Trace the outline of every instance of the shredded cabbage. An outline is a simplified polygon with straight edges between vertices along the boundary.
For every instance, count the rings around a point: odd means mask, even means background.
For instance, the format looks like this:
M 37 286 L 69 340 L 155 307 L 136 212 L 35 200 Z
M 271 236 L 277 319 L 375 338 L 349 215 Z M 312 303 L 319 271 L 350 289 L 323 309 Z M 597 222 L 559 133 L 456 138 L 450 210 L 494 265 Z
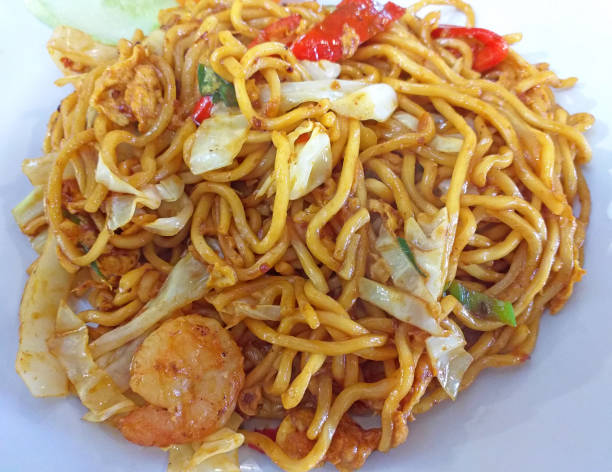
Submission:
M 366 87 L 336 100 L 331 103 L 331 109 L 341 115 L 357 119 L 362 121 L 367 120 L 386 121 L 393 113 L 398 105 L 398 99 L 395 90 L 387 84 L 380 83 L 366 86 Z
M 156 29 L 149 34 L 143 41 L 143 45 L 147 47 L 154 54 L 159 56 L 163 56 L 163 48 L 165 37 L 165 31 L 160 29 Z
M 20 318 L 20 336 L 18 352 L 16 362 L 16 369 L 33 396 L 37 397 L 54 396 L 68 395 L 68 380 L 61 364 L 49 351 L 47 340 L 54 336 L 56 316 L 60 301 L 68 296 L 73 276 L 64 270 L 58 260 L 56 252 L 56 242 L 53 234 L 49 233 L 43 252 L 36 265 L 25 287 L 19 312 Z
M 169 455 L 168 472 L 240 472 L 240 465 L 238 459 L 238 448 L 244 443 L 244 436 L 236 431 L 243 420 L 238 414 L 233 412 L 225 427 L 210 435 L 201 443 L 175 445 L 168 448 Z
M 57 153 L 50 153 L 38 158 L 26 159 L 22 163 L 22 171 L 29 179 L 32 185 L 46 185 L 54 162 L 57 156 Z M 74 177 L 73 166 L 66 166 L 66 170 L 64 172 L 64 178 L 69 178 Z
M 350 93 L 355 92 L 367 86 L 366 82 L 351 80 L 336 80 L 328 79 L 326 80 L 317 80 L 298 82 L 285 82 L 281 83 L 281 96 L 280 109 L 284 112 L 304 102 L 318 102 L 324 99 L 332 101 L 339 99 Z M 270 100 L 270 91 L 268 85 L 261 88 L 261 99 L 264 104 Z
M 160 214 L 174 214 L 174 216 L 162 217 L 157 219 L 142 226 L 146 230 L 159 235 L 169 237 L 178 234 L 185 226 L 193 214 L 194 208 L 190 198 L 184 193 L 179 200 L 175 201 L 162 203 L 160 210 Z
M 66 66 L 66 60 L 62 61 L 63 58 L 67 58 L 78 66 L 94 67 L 100 64 L 114 61 L 118 56 L 118 51 L 116 47 L 103 44 L 96 41 L 89 35 L 77 29 L 66 26 L 58 26 L 54 31 L 47 45 L 48 51 L 52 59 L 63 74 L 67 76 L 76 73 L 72 69 Z
M 401 289 L 409 292 L 430 303 L 434 302 L 430 293 L 425 284 L 424 279 L 403 252 L 398 243 L 396 237 L 395 239 L 383 223 L 375 243 L 375 247 L 391 270 L 391 277 L 395 286 Z
M 130 388 L 129 383 L 131 376 L 130 367 L 133 356 L 138 348 L 151 331 L 150 329 L 142 335 L 122 346 L 99 357 L 96 362 L 112 379 L 120 390 L 124 392 Z
M 190 153 L 184 155 L 185 161 L 192 173 L 198 175 L 230 165 L 238 154 L 247 138 L 249 127 L 248 121 L 243 114 L 223 113 L 214 113 L 210 118 L 204 120 L 196 132 L 195 139 Z
M 309 121 L 295 130 L 290 137 L 293 142 L 301 135 L 310 131 L 310 137 L 306 143 L 298 143 L 294 149 L 294 156 L 290 162 L 289 166 L 290 200 L 298 199 L 304 196 L 323 183 L 326 179 L 330 177 L 332 172 L 332 156 L 330 139 L 326 132 L 324 127 L 318 123 L 314 123 Z
M 137 407 L 134 403 L 122 394 L 120 390 L 109 375 L 94 362 L 88 347 L 89 338 L 86 324 L 79 318 L 75 314 L 66 303 L 62 301 L 57 312 L 56 329 L 56 335 L 49 342 L 52 351 L 63 366 L 81 401 L 90 411 L 85 415 L 84 420 L 95 422 L 102 422 L 118 414 L 126 412 Z
M 96 339 L 90 346 L 94 359 L 127 343 L 141 335 L 157 323 L 172 315 L 173 312 L 204 296 L 208 290 L 207 282 L 209 278 L 209 274 L 205 266 L 200 262 L 188 251 L 175 265 L 155 298 L 149 301 L 141 312 L 125 324 L 118 327 Z
M 361 120 L 373 119 L 379 121 L 385 121 L 391 116 L 397 107 L 398 102 L 397 95 L 393 88 L 386 84 L 368 84 L 362 81 L 325 79 L 299 82 L 285 82 L 281 84 L 281 98 L 280 107 L 281 111 L 286 111 L 304 102 L 319 102 L 325 99 L 331 100 L 330 108 L 334 111 L 345 116 Z M 264 86 L 261 91 L 261 99 L 264 103 L 270 100 L 270 87 Z
M 312 80 L 336 79 L 341 73 L 341 68 L 340 64 L 325 60 L 313 61 L 301 60 L 300 63 L 310 75 Z
M 34 187 L 32 191 L 12 210 L 13 217 L 19 226 L 23 231 L 25 225 L 34 219 L 44 214 L 44 188 L 42 185 Z
M 96 182 L 103 184 L 110 190 L 115 192 L 133 195 L 140 198 L 143 204 L 148 207 L 153 209 L 158 208 L 161 202 L 161 198 L 159 194 L 153 186 L 149 186 L 141 191 L 137 189 L 111 171 L 109 167 L 104 162 L 100 156 L 98 160 L 95 173 L 95 178 Z
M 442 293 L 447 273 L 445 261 L 449 222 L 447 210 L 445 206 L 433 215 L 420 214 L 418 223 L 415 218 L 408 219 L 405 223 L 405 238 L 413 253 L 419 267 L 427 273 L 426 286 L 434 300 L 438 300 Z
M 463 144 L 463 139 L 461 135 L 453 136 L 435 135 L 430 144 L 432 147 L 438 151 L 448 153 L 457 153 L 460 151 Z M 410 130 L 415 131 L 418 129 L 418 118 L 406 112 L 401 111 L 394 114 L 392 117 L 399 121 Z
M 474 359 L 465 349 L 466 343 L 463 333 L 458 325 L 449 319 L 445 319 L 443 323 L 449 328 L 450 333 L 446 336 L 430 336 L 426 341 L 426 347 L 434 372 L 439 382 L 450 398 L 455 399 L 465 372 Z
M 421 299 L 411 294 L 376 282 L 366 278 L 361 278 L 359 282 L 359 288 L 360 298 L 380 308 L 389 314 L 400 320 L 413 325 L 433 335 L 441 335 L 442 331 L 438 323 L 437 319 L 433 317 L 427 303 Z

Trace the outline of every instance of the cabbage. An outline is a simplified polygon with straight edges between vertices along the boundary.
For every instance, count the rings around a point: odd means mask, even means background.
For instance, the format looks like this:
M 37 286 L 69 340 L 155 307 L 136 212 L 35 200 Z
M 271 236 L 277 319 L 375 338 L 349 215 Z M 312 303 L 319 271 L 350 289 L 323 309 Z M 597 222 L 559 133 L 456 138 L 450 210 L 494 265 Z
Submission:
M 72 28 L 68 26 L 57 26 L 54 31 L 47 45 L 48 51 L 53 61 L 64 75 L 69 76 L 82 69 L 94 67 L 104 63 L 109 63 L 118 58 L 118 52 L 117 48 L 96 42 L 92 37 L 78 29 Z M 72 68 L 66 67 L 65 57 L 75 64 Z
M 398 105 L 398 99 L 395 90 L 387 84 L 380 83 L 371 85 L 336 100 L 331 103 L 331 109 L 341 115 L 363 121 L 366 120 L 386 121 L 393 113 Z
M 130 388 L 129 383 L 131 376 L 130 367 L 133 356 L 138 348 L 151 331 L 149 330 L 142 335 L 122 346 L 99 357 L 96 361 L 99 366 L 110 376 L 120 390 L 124 392 Z
M 419 223 L 412 217 L 405 222 L 405 238 L 410 247 L 420 269 L 427 273 L 426 286 L 434 300 L 438 300 L 442 293 L 447 274 L 445 261 L 449 222 L 447 210 L 445 206 L 433 215 L 419 214 Z
M 26 6 L 35 16 L 52 27 L 60 25 L 68 25 L 83 30 L 104 42 L 114 44 L 121 38 L 131 38 L 135 29 L 142 29 L 146 35 L 157 26 L 157 17 L 159 10 L 176 6 L 176 0 L 90 0 L 86 1 L 62 0 L 25 0 Z
M 375 247 L 391 270 L 391 277 L 395 286 L 401 289 L 409 292 L 430 303 L 434 302 L 430 293 L 425 284 L 424 278 L 420 275 L 418 271 L 402 250 L 396 238 L 394 238 L 383 223 L 375 243 Z
M 323 126 L 309 121 L 305 124 L 297 128 L 291 135 L 293 142 L 302 134 L 309 132 L 311 133 L 310 137 L 306 143 L 300 143 L 295 145 L 294 156 L 290 162 L 289 167 L 290 200 L 298 199 L 308 194 L 315 188 L 322 184 L 325 180 L 331 176 L 332 170 L 332 156 L 330 140 Z
M 465 372 L 474 359 L 465 349 L 466 342 L 462 332 L 458 325 L 448 318 L 443 322 L 449 329 L 451 333 L 446 336 L 430 336 L 426 341 L 426 348 L 435 374 L 439 382 L 450 398 L 455 399 Z
M 42 231 L 38 234 L 30 239 L 32 247 L 38 254 L 42 254 L 46 240 L 47 240 L 49 229 L 48 231 L 48 227 Z
M 89 351 L 88 344 L 89 337 L 86 324 L 62 301 L 57 314 L 56 329 L 56 335 L 49 342 L 52 351 L 63 366 L 81 401 L 90 410 L 83 419 L 94 422 L 102 422 L 118 414 L 123 413 L 135 408 L 135 404 L 122 394 L 120 390 L 108 374 L 95 363 Z
M 150 52 L 156 55 L 161 56 L 163 55 L 163 50 L 165 38 L 165 31 L 160 29 L 156 29 L 149 34 L 143 41 L 142 44 L 150 50 Z
M 408 323 L 434 335 L 441 335 L 442 331 L 436 319 L 431 314 L 427 303 L 423 300 L 411 294 L 376 282 L 362 277 L 359 282 L 359 290 L 360 298 L 378 307 L 399 320 Z
M 287 82 L 281 83 L 281 97 L 280 108 L 283 112 L 295 107 L 300 104 L 306 102 L 319 102 L 324 99 L 332 101 L 339 99 L 350 93 L 355 92 L 367 86 L 366 82 L 350 80 L 329 80 L 317 80 L 297 82 Z M 270 91 L 268 86 L 261 87 L 261 101 L 266 104 L 270 98 Z
M 58 260 L 56 252 L 56 242 L 53 234 L 49 233 L 43 252 L 36 265 L 25 287 L 19 312 L 20 318 L 20 336 L 18 352 L 16 362 L 16 369 L 33 396 L 38 397 L 67 395 L 68 391 L 68 380 L 61 364 L 49 351 L 47 341 L 55 334 L 55 320 L 60 301 L 68 297 L 73 276 L 64 270 Z
M 179 200 L 184 193 L 185 182 L 181 178 L 176 175 L 172 175 L 161 180 L 155 187 L 158 192 L 162 201 L 173 202 Z
M 92 355 L 96 358 L 125 344 L 141 335 L 154 325 L 172 315 L 177 310 L 196 300 L 201 299 L 209 290 L 207 283 L 209 278 L 208 272 L 205 266 L 200 262 L 188 251 L 175 265 L 160 290 L 157 296 L 146 304 L 142 311 L 128 322 L 103 335 L 91 344 Z
M 438 151 L 448 153 L 457 153 L 461 150 L 463 143 L 463 139 L 461 135 L 455 136 L 450 136 L 436 135 L 429 144 L 433 148 Z M 414 115 L 401 111 L 394 114 L 393 117 L 412 131 L 417 131 L 419 120 Z
M 240 472 L 240 467 L 238 459 L 238 448 L 244 443 L 244 436 L 236 431 L 242 422 L 242 418 L 234 412 L 231 416 L 225 427 L 207 436 L 202 443 L 175 445 L 168 448 L 169 456 L 168 472 Z
M 386 84 L 375 84 L 371 85 L 365 82 L 352 80 L 337 80 L 327 79 L 298 82 L 286 82 L 281 84 L 281 96 L 280 109 L 284 112 L 304 102 L 319 102 L 326 99 L 330 100 L 332 110 L 344 116 L 361 120 L 373 119 L 379 121 L 384 121 L 388 119 L 397 107 L 398 102 L 397 95 L 393 88 Z M 265 103 L 270 100 L 270 91 L 268 86 L 263 86 L 261 92 L 261 101 Z
M 249 122 L 243 114 L 221 113 L 215 113 L 209 118 L 203 121 L 195 134 L 195 139 L 190 153 L 185 155 L 185 161 L 192 173 L 198 175 L 210 171 L 225 167 L 231 164 L 240 151 L 247 138 L 249 127 Z
M 168 202 L 163 203 L 159 210 L 161 214 L 170 214 L 174 213 L 174 216 L 164 217 L 158 218 L 152 222 L 142 225 L 146 230 L 159 235 L 169 237 L 176 235 L 183 229 L 193 214 L 194 209 L 192 201 L 187 195 L 183 194 L 178 201 Z
M 337 63 L 326 60 L 313 61 L 301 60 L 299 62 L 310 75 L 312 80 L 336 79 L 341 74 L 341 66 Z
M 101 157 L 99 157 L 98 160 L 95 173 L 95 178 L 96 182 L 103 184 L 110 190 L 115 192 L 133 195 L 140 198 L 143 203 L 150 208 L 158 208 L 161 202 L 161 198 L 156 189 L 152 186 L 147 187 L 141 191 L 132 186 L 110 170 Z
M 45 155 L 39 158 L 29 159 L 25 159 L 22 163 L 22 171 L 28 178 L 33 186 L 42 185 L 46 185 L 54 162 L 58 154 L 54 152 Z M 74 172 L 72 166 L 66 166 L 66 170 L 64 172 L 64 178 L 69 178 L 74 177 Z
M 12 211 L 13 216 L 22 231 L 27 224 L 34 219 L 44 214 L 44 187 L 41 185 L 35 187 Z
M 105 185 L 110 190 L 131 195 L 118 195 L 112 196 L 107 210 L 108 216 L 107 226 L 113 231 L 125 225 L 131 221 L 139 204 L 151 209 L 156 209 L 160 207 L 162 201 L 174 202 L 180 199 L 184 194 L 184 184 L 179 177 L 173 175 L 164 179 L 155 185 L 148 185 L 141 191 L 132 186 L 113 173 L 99 157 L 96 172 L 96 181 Z M 167 223 L 160 223 L 159 231 L 173 232 L 173 223 L 182 223 L 185 213 L 182 213 L 180 221 L 174 220 Z M 181 227 L 182 228 L 191 215 L 193 207 Z M 183 199 L 183 205 L 187 206 L 191 205 L 190 200 L 187 204 Z M 171 205 L 169 209 L 171 213 L 176 208 Z M 153 228 L 158 227 L 153 224 Z

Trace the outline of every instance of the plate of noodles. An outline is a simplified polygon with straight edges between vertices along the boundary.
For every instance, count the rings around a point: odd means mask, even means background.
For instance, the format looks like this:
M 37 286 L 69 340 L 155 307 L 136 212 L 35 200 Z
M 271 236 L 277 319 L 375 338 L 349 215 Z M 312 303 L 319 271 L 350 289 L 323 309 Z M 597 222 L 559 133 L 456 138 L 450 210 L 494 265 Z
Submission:
M 30 0 L 0 7 L 2 78 L 2 245 L 4 252 L 2 355 L 4 390 L 1 397 L 3 470 L 211 472 L 215 471 L 402 470 L 608 470 L 611 462 L 612 324 L 606 297 L 612 264 L 611 67 L 603 58 L 612 39 L 605 6 L 592 0 L 580 4 L 590 23 L 575 25 L 575 2 L 496 2 L 451 0 L 377 3 L 371 0 L 344 0 L 328 5 L 260 0 L 144 0 L 125 5 L 102 1 Z

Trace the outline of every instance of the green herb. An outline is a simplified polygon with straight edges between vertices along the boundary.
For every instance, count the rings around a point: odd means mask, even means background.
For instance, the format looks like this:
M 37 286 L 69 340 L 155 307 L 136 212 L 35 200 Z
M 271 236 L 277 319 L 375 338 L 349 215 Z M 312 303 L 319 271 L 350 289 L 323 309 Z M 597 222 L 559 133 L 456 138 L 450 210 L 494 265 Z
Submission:
M 427 274 L 422 271 L 418 265 L 415 257 L 406 240 L 402 237 L 398 237 L 397 239 L 400 246 L 403 252 L 407 257 L 419 274 L 424 277 L 427 277 Z
M 102 273 L 97 263 L 97 261 L 93 261 L 90 265 L 90 266 L 102 279 L 106 281 L 107 280 L 105 276 Z M 79 246 L 86 252 L 88 252 L 89 248 L 83 243 L 79 242 Z
M 202 64 L 199 64 L 198 71 L 198 80 L 199 90 L 202 96 L 212 96 L 213 103 L 217 103 L 221 101 L 228 107 L 237 106 L 237 101 L 233 84 L 227 81 L 215 73 L 213 69 Z
M 82 221 L 81 220 L 78 216 L 71 213 L 68 210 L 64 209 L 62 211 L 64 217 L 68 219 L 74 223 L 78 225 L 80 225 Z
M 493 320 L 498 321 L 510 326 L 516 327 L 516 320 L 514 310 L 512 304 L 506 301 L 499 300 L 477 291 L 469 289 L 457 281 L 453 281 L 448 287 L 447 292 L 458 300 L 465 306 L 467 310 L 480 317 Z

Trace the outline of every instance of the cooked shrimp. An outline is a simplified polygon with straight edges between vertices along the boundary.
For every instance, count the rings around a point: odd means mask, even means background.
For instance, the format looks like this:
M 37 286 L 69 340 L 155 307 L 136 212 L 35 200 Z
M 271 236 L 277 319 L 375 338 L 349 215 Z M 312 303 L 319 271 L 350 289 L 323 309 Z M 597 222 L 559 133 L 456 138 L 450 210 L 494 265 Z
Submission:
M 239 348 L 229 334 L 216 320 L 198 315 L 186 315 L 167 321 L 145 339 L 132 360 L 130 386 L 132 390 L 142 396 L 149 404 L 133 411 L 119 421 L 119 429 L 128 440 L 141 445 L 163 447 L 171 445 L 199 441 L 220 428 L 226 423 L 235 408 L 237 399 L 244 382 L 243 357 Z

